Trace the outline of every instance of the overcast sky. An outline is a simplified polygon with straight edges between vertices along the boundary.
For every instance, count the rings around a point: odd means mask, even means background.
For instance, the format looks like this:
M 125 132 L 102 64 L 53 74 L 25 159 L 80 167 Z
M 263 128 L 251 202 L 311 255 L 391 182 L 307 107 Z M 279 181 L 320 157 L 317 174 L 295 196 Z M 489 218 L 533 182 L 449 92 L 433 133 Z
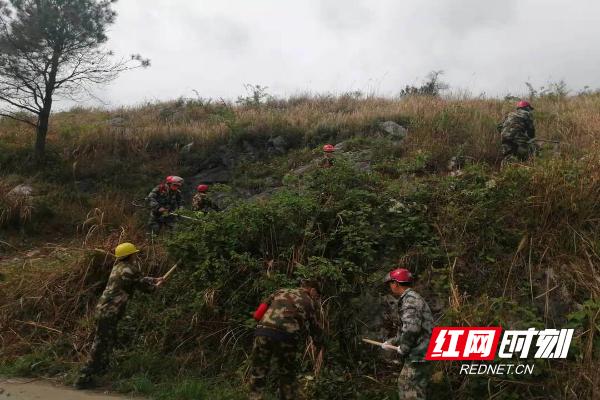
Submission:
M 320 93 L 339 93 L 356 90 L 383 95 L 395 95 L 407 84 L 417 84 L 432 70 L 445 70 L 444 79 L 456 90 L 467 89 L 476 96 L 482 93 L 493 96 L 525 91 L 524 81 L 530 81 L 537 86 L 563 79 L 575 90 L 584 86 L 600 87 L 600 0 L 237 0 L 120 0 L 115 6 L 118 13 L 117 23 L 111 27 L 109 46 L 121 55 L 139 53 L 152 60 L 152 68 L 124 73 L 119 79 L 97 93 L 110 106 L 194 96 L 194 89 L 203 97 L 234 99 L 244 92 L 244 83 L 267 85 L 271 94 L 286 96 L 305 92 Z

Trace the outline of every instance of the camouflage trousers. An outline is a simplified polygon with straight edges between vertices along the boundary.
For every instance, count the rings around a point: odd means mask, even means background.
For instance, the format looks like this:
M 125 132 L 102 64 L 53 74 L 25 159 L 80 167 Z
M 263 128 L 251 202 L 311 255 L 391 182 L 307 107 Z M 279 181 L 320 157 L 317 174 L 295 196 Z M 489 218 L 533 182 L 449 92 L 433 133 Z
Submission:
M 401 400 L 422 400 L 427 399 L 427 392 L 431 376 L 431 365 L 426 362 L 413 362 L 406 360 L 403 364 L 398 380 L 399 398 Z
M 263 394 L 266 387 L 267 379 L 270 373 L 275 376 L 278 386 L 279 393 L 278 398 L 286 400 L 291 399 L 297 399 L 296 391 L 296 361 L 297 343 L 286 341 L 277 340 L 270 337 L 260 336 L 255 336 L 252 354 L 249 386 L 251 392 L 250 399 L 255 400 L 260 400 L 264 399 Z
M 161 230 L 166 229 L 172 229 L 175 225 L 175 217 L 167 215 L 167 216 L 152 211 L 149 218 L 148 223 L 148 227 L 151 233 L 158 234 Z
M 502 143 L 502 149 L 503 159 L 508 160 L 515 159 L 521 161 L 525 161 L 538 152 L 537 146 L 532 143 L 523 143 L 511 141 L 511 142 L 506 141 Z
M 95 335 L 88 360 L 80 372 L 78 381 L 82 382 L 89 381 L 93 375 L 97 375 L 103 372 L 108 368 L 111 354 L 117 339 L 117 328 L 119 320 L 121 319 L 122 313 L 116 313 L 98 317 Z

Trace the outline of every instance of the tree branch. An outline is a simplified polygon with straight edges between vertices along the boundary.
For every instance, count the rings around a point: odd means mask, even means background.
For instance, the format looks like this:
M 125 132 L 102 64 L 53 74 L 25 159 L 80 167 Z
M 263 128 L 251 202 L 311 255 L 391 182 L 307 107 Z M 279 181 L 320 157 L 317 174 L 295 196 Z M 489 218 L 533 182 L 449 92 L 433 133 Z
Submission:
M 9 118 L 15 120 L 19 122 L 25 123 L 33 127 L 37 128 L 37 124 L 25 119 L 17 117 L 13 115 L 0 112 L 0 116 Z
M 14 101 L 9 99 L 2 95 L 0 95 L 0 101 L 3 101 L 13 106 L 30 112 L 34 114 L 38 114 L 40 110 L 35 110 L 35 109 L 23 104 Z

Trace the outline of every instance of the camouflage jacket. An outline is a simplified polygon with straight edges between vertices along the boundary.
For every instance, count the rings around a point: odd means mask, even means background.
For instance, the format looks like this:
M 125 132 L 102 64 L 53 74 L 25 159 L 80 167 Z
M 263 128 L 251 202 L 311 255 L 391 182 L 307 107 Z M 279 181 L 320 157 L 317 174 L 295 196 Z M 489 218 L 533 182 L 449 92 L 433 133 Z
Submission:
M 149 277 L 144 277 L 141 272 L 138 266 L 132 263 L 124 261 L 119 261 L 114 266 L 110 275 L 105 289 L 96 307 L 96 313 L 97 317 L 105 317 L 113 315 L 117 315 L 123 312 L 128 301 L 136 289 L 146 292 L 151 292 L 155 290 L 154 279 Z
M 511 113 L 510 112 L 500 125 L 500 128 L 503 142 L 514 142 L 522 144 L 528 143 L 531 139 L 535 138 L 535 130 L 533 116 L 532 112 L 524 109 L 519 109 Z
M 192 210 L 195 211 L 209 212 L 210 211 L 217 211 L 217 207 L 215 205 L 206 194 L 200 193 L 196 193 L 192 200 Z
M 304 289 L 299 288 L 297 289 L 281 289 L 273 294 L 263 302 L 269 304 L 269 307 L 259 323 L 257 329 L 265 328 L 293 335 L 295 336 L 303 332 L 310 334 L 315 342 L 320 343 L 322 336 L 322 332 L 321 327 L 317 319 L 317 304 Z
M 392 344 L 399 347 L 401 355 L 406 356 L 415 361 L 423 359 L 427 350 L 433 327 L 433 317 L 430 308 L 422 297 L 412 289 L 407 289 L 399 300 L 399 313 L 400 323 L 397 327 L 397 336 L 392 340 Z
M 325 156 L 318 162 L 319 167 L 324 168 L 330 168 L 334 166 L 335 161 L 333 157 L 329 157 Z
M 159 208 L 165 208 L 171 212 L 175 211 L 183 206 L 183 201 L 182 196 L 180 191 L 173 191 L 166 187 L 166 186 L 162 184 L 157 186 L 150 192 L 146 198 L 147 203 L 154 213 L 157 213 Z

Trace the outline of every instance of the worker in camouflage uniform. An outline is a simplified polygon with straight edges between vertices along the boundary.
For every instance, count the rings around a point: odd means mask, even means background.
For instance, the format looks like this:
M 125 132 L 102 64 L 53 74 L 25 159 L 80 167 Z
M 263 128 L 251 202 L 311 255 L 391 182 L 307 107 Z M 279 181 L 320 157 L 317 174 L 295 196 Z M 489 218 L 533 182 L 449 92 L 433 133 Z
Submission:
M 173 213 L 183 206 L 183 202 L 181 190 L 184 181 L 181 177 L 175 176 L 168 176 L 165 181 L 153 189 L 146 198 L 146 201 L 151 210 L 150 212 L 149 225 L 150 231 L 155 234 L 159 233 L 162 227 L 166 227 L 170 228 L 174 225 L 175 217 L 170 213 Z
M 521 161 L 524 161 L 537 152 L 537 146 L 535 142 L 535 130 L 533 116 L 533 108 L 529 102 L 523 100 L 518 102 L 516 111 L 509 113 L 502 123 L 498 124 L 498 130 L 500 131 L 502 140 L 502 151 L 504 159 L 516 158 Z
M 408 270 L 400 268 L 394 270 L 387 274 L 384 280 L 389 286 L 392 295 L 398 299 L 398 308 L 399 322 L 396 336 L 385 341 L 381 348 L 391 350 L 387 345 L 397 346 L 397 350 L 402 366 L 398 381 L 400 400 L 419 400 L 427 398 L 427 391 L 431 374 L 431 366 L 424 360 L 433 328 L 433 317 L 429 307 L 423 298 L 411 288 L 413 281 L 412 275 Z
M 206 213 L 210 211 L 217 211 L 217 207 L 210 199 L 207 193 L 209 186 L 204 184 L 200 184 L 197 188 L 197 192 L 194 196 L 192 200 L 192 211 L 200 211 Z
M 93 378 L 108 367 L 110 355 L 117 339 L 117 325 L 124 314 L 127 303 L 131 298 L 135 290 L 141 290 L 145 292 L 152 292 L 163 284 L 163 278 L 143 277 L 137 262 L 137 255 L 139 251 L 132 243 L 121 243 L 115 250 L 116 263 L 113 268 L 104 291 L 97 304 L 95 317 L 96 321 L 96 328 L 95 335 L 88 361 L 82 369 L 74 387 L 80 389 L 85 389 L 93 386 Z
M 335 147 L 331 144 L 327 144 L 323 146 L 324 157 L 323 155 L 323 157 L 319 163 L 320 168 L 330 168 L 334 166 L 335 159 L 334 158 Z
M 273 373 L 277 379 L 279 392 L 279 399 L 297 399 L 296 388 L 296 371 L 298 350 L 303 333 L 310 334 L 316 346 L 320 347 L 322 336 L 322 331 L 317 319 L 319 296 L 318 282 L 308 280 L 303 282 L 300 288 L 292 289 L 281 289 L 270 296 L 259 308 L 265 307 L 264 315 L 255 315 L 255 319 L 259 320 L 256 329 L 251 361 L 250 380 L 251 399 L 256 400 L 263 399 L 263 393 L 269 373 Z M 276 364 L 272 369 L 271 363 Z

